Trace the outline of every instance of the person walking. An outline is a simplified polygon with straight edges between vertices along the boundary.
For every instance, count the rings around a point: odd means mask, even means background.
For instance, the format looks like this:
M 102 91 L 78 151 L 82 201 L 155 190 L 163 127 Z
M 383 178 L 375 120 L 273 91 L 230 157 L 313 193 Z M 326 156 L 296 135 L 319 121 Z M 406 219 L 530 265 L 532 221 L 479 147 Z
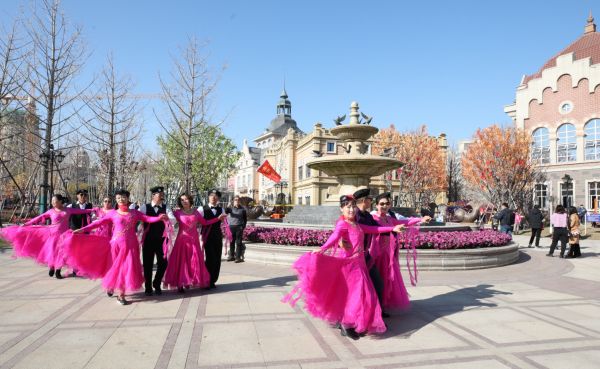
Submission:
M 211 277 L 209 287 L 207 288 L 212 289 L 216 288 L 216 282 L 219 277 L 221 265 L 221 255 L 223 244 L 223 236 L 221 228 L 221 221 L 219 221 L 206 227 L 202 227 L 201 231 L 205 253 L 205 263 Z M 205 220 L 210 221 L 211 219 L 218 218 L 223 212 L 223 208 L 218 204 L 221 197 L 221 192 L 216 189 L 211 189 L 208 194 L 208 205 L 204 206 L 201 212 Z
M 531 248 L 535 238 L 535 247 L 540 247 L 539 244 L 542 228 L 543 230 L 543 215 L 540 209 L 540 205 L 535 205 L 529 212 L 527 217 L 527 221 L 528 221 L 531 228 L 531 236 L 528 245 L 529 248 Z
M 228 221 L 232 236 L 227 261 L 235 261 L 236 264 L 244 261 L 244 248 L 242 240 L 243 232 L 246 226 L 247 220 L 247 211 L 240 203 L 240 197 L 236 195 L 233 199 L 233 206 L 225 210 L 228 215 Z
M 580 220 L 577 209 L 574 207 L 569 208 L 568 228 L 569 242 L 570 248 L 567 257 L 572 258 L 580 257 L 581 255 L 580 247 L 579 243 L 580 237 L 580 229 L 579 231 L 580 224 Z
M 512 229 L 514 222 L 514 215 L 513 211 L 509 207 L 507 202 L 503 202 L 501 210 L 493 217 L 499 221 L 500 228 L 500 232 L 512 235 Z
M 561 205 L 557 205 L 555 212 L 551 217 L 551 223 L 553 227 L 552 243 L 551 244 L 549 253 L 546 255 L 552 257 L 555 249 L 560 239 L 561 245 L 560 257 L 563 258 L 566 249 L 566 245 L 568 240 L 567 219 L 567 215 L 565 212 L 565 208 Z

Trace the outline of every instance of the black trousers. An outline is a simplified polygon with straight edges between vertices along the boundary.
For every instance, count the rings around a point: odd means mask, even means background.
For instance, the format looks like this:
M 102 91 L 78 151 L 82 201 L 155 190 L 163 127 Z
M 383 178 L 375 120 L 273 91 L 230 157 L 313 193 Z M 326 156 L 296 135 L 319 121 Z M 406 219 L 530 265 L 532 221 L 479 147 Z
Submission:
M 383 304 L 384 285 L 383 280 L 378 270 L 374 264 L 369 270 L 369 275 L 372 283 L 377 295 L 379 303 L 383 312 L 384 309 Z M 371 257 L 368 253 L 365 253 L 365 259 L 368 267 Z
M 230 225 L 230 229 L 233 238 L 231 242 L 228 255 L 230 258 L 234 257 L 237 259 L 241 259 L 243 256 L 243 244 L 242 239 L 244 227 L 241 225 Z
M 220 273 L 221 263 L 221 255 L 223 244 L 223 240 L 221 235 L 217 237 L 213 236 L 208 238 L 206 244 L 204 245 L 205 251 L 205 264 L 210 275 L 211 279 L 211 285 L 214 285 L 218 279 Z
M 166 270 L 167 262 L 163 252 L 163 245 L 164 238 L 158 239 L 145 239 L 142 252 L 145 283 L 145 289 L 151 291 L 153 286 L 160 286 Z M 156 255 L 157 267 L 156 274 L 152 282 L 152 275 L 155 257 Z
M 541 238 L 541 233 L 542 229 L 540 228 L 532 228 L 531 231 L 531 236 L 529 241 L 529 245 L 532 245 L 535 237 L 535 246 L 539 246 L 540 236 Z
M 566 227 L 554 227 L 552 239 L 552 242 L 550 248 L 549 254 L 553 254 L 554 251 L 557 245 L 559 240 L 560 240 L 561 244 L 561 248 L 560 255 L 563 257 L 566 249 L 566 245 L 568 241 L 568 232 Z

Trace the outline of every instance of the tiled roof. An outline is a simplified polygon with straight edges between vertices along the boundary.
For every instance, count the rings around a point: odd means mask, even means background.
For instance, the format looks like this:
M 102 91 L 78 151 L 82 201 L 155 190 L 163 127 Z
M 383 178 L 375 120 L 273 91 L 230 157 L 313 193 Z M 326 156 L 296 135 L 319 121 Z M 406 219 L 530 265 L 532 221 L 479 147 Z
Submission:
M 534 74 L 526 76 L 523 83 L 526 84 L 533 79 L 540 78 L 543 70 L 556 66 L 556 61 L 557 57 L 573 52 L 574 56 L 574 60 L 578 60 L 590 57 L 591 65 L 600 63 L 600 33 L 596 32 L 591 32 L 584 35 L 554 56 L 545 63 L 543 67 L 539 69 L 539 71 Z

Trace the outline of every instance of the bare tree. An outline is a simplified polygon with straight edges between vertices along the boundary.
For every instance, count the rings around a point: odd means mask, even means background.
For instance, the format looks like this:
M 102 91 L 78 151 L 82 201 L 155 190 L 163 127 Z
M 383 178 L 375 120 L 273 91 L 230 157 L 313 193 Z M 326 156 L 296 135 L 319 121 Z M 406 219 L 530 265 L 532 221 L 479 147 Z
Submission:
M 447 159 L 446 171 L 447 177 L 447 183 L 448 187 L 447 192 L 448 201 L 455 202 L 460 200 L 464 200 L 464 180 L 462 176 L 461 164 L 461 160 L 460 155 L 457 151 L 456 147 L 452 147 L 448 152 Z
M 41 204 L 46 210 L 49 190 L 48 182 L 53 160 L 53 146 L 62 137 L 69 134 L 69 131 L 59 134 L 54 128 L 63 124 L 67 125 L 71 118 L 77 115 L 78 109 L 73 103 L 79 99 L 84 89 L 76 90 L 74 86 L 75 77 L 80 73 L 87 58 L 86 49 L 82 40 L 81 29 L 76 26 L 72 26 L 67 20 L 61 9 L 59 0 L 41 0 L 39 9 L 34 6 L 30 19 L 24 24 L 30 43 L 30 49 L 23 72 L 27 80 L 23 89 L 33 101 L 37 108 L 41 110 L 38 115 L 39 119 L 43 171 Z M 72 111 L 67 109 L 73 107 Z
M 130 98 L 134 84 L 130 76 L 122 76 L 117 73 L 112 54 L 108 55 L 106 64 L 96 82 L 97 86 L 95 96 L 84 98 L 85 104 L 91 114 L 90 118 L 83 121 L 90 134 L 88 138 L 91 143 L 91 149 L 97 154 L 102 168 L 106 174 L 104 195 L 113 194 L 116 186 L 123 187 L 127 186 L 126 178 L 131 177 L 131 166 L 134 165 L 141 131 L 141 126 L 137 118 L 139 112 L 135 99 Z
M 207 61 L 207 56 L 201 53 L 202 48 L 196 39 L 191 38 L 186 47 L 181 49 L 181 58 L 173 58 L 174 69 L 170 74 L 170 82 L 165 81 L 159 74 L 160 83 L 168 113 L 168 119 L 161 119 L 157 115 L 157 119 L 165 131 L 168 141 L 172 141 L 180 150 L 183 159 L 183 191 L 190 192 L 193 179 L 192 155 L 197 151 L 201 136 L 205 134 L 210 125 L 211 118 L 210 114 L 212 97 L 219 80 L 219 75 L 214 75 L 209 68 Z

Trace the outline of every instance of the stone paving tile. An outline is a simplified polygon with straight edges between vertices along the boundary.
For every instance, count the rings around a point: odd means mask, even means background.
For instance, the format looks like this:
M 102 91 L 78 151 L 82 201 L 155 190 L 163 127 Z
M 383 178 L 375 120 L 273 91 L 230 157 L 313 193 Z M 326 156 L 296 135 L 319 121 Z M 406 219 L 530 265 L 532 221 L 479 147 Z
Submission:
M 388 321 L 389 331 L 378 337 L 365 336 L 356 342 L 340 336 L 339 331 L 307 315 L 300 305 L 293 308 L 279 301 L 292 287 L 296 280 L 289 267 L 247 263 L 238 264 L 224 263 L 217 290 L 191 290 L 183 296 L 169 290 L 159 297 L 145 298 L 142 293 L 131 296 L 132 305 L 122 306 L 102 292 L 98 282 L 77 278 L 56 279 L 48 277 L 46 269 L 26 260 L 14 260 L 6 253 L 0 255 L 0 367 L 41 368 L 318 368 L 468 368 L 597 368 L 600 357 L 600 279 L 597 265 L 600 243 L 585 242 L 586 258 L 571 260 L 544 257 L 545 249 L 523 249 L 518 262 L 506 267 L 482 270 L 420 273 L 418 287 L 408 286 L 413 307 L 408 311 L 394 312 Z

